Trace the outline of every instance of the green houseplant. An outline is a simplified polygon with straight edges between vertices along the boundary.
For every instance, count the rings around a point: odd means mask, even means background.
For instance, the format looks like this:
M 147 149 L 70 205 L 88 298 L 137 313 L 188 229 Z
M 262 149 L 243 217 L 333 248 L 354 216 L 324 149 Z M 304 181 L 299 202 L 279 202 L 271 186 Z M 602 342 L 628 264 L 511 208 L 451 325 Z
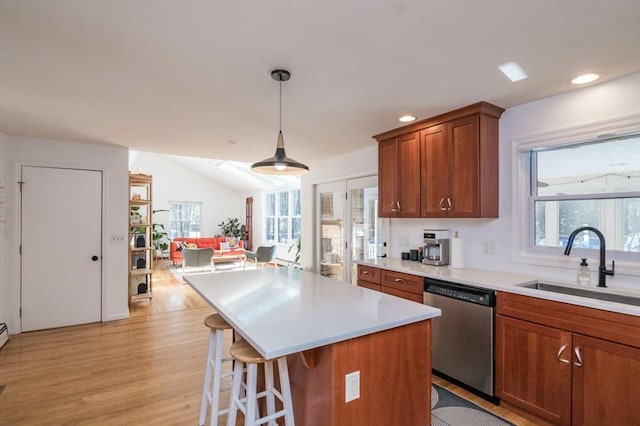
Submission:
M 246 233 L 243 229 L 243 225 L 239 223 L 239 219 L 235 218 L 228 218 L 227 222 L 223 221 L 219 225 L 222 236 L 231 236 L 236 237 L 240 239 L 246 239 Z
M 159 258 L 162 256 L 162 252 L 169 248 L 169 239 L 164 225 L 159 223 L 152 223 L 152 243 L 155 253 L 156 257 Z M 160 210 L 154 210 L 153 213 L 154 214 L 161 212 L 167 212 L 170 210 L 162 209 Z

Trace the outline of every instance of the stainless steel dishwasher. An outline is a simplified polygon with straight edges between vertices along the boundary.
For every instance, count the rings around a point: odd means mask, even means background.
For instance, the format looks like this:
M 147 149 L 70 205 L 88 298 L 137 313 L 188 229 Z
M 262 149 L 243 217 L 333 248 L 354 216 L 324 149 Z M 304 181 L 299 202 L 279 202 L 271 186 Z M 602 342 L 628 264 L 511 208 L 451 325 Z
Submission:
M 442 316 L 432 319 L 432 365 L 434 370 L 469 386 L 491 397 L 494 397 L 494 325 L 496 296 L 494 291 L 434 279 L 424 278 L 424 303 L 442 310 Z

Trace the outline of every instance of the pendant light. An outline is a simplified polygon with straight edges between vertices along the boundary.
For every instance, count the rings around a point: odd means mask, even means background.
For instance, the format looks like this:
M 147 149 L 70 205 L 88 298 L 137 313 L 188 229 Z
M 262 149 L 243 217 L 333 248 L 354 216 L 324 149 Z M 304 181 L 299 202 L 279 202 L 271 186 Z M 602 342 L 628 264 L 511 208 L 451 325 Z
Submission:
M 255 163 L 251 166 L 251 170 L 259 173 L 270 174 L 275 174 L 294 175 L 307 173 L 310 169 L 305 165 L 286 156 L 282 131 L 282 82 L 290 80 L 290 74 L 287 70 L 277 69 L 271 72 L 272 79 L 278 81 L 280 85 L 280 114 L 279 131 L 276 149 L 274 156 Z

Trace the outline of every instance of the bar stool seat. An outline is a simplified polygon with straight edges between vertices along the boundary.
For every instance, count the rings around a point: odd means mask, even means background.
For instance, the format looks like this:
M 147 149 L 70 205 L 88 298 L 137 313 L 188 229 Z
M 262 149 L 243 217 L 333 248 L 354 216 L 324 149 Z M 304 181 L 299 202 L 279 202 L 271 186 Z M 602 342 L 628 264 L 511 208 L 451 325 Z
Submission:
M 268 360 L 263 357 L 245 340 L 240 340 L 232 344 L 229 352 L 232 358 L 236 361 L 234 369 L 230 403 L 227 419 L 227 426 L 235 426 L 238 409 L 245 415 L 245 426 L 253 426 L 265 424 L 277 426 L 276 419 L 284 417 L 286 426 L 294 426 L 294 419 L 290 385 L 286 357 Z M 264 364 L 265 380 L 265 391 L 257 393 L 257 364 Z M 267 415 L 258 419 L 257 400 L 266 396 Z M 277 362 L 281 389 L 277 390 L 274 383 L 273 362 Z M 246 366 L 247 375 L 246 390 L 246 397 L 242 396 L 243 386 L 243 372 Z M 277 412 L 275 410 L 275 396 L 282 402 L 283 409 Z
M 222 357 L 224 331 L 233 329 L 219 314 L 211 314 L 205 318 L 204 325 L 210 329 L 209 338 L 209 344 L 200 412 L 199 425 L 203 426 L 205 422 L 208 406 L 211 406 L 211 418 L 210 423 L 212 426 L 217 424 L 218 417 L 228 413 L 228 409 L 219 410 L 220 388 L 220 383 L 222 378 L 228 377 L 232 376 L 233 372 L 222 373 L 222 362 L 233 362 L 232 356 Z

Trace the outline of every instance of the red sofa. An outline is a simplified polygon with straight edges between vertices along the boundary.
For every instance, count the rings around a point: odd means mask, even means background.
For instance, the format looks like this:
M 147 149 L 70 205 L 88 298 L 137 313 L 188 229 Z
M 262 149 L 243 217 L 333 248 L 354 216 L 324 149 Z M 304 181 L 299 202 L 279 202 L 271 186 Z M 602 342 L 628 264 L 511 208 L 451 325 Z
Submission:
M 210 247 L 214 249 L 214 256 L 229 255 L 240 255 L 244 254 L 244 243 L 242 240 L 238 240 L 238 244 L 235 248 L 228 250 L 220 250 L 220 243 L 228 241 L 226 237 L 203 237 L 197 238 L 181 237 L 177 237 L 172 241 L 170 243 L 170 258 L 174 265 L 182 263 L 182 253 L 178 249 L 178 242 L 190 243 L 195 244 L 199 248 L 208 248 Z

